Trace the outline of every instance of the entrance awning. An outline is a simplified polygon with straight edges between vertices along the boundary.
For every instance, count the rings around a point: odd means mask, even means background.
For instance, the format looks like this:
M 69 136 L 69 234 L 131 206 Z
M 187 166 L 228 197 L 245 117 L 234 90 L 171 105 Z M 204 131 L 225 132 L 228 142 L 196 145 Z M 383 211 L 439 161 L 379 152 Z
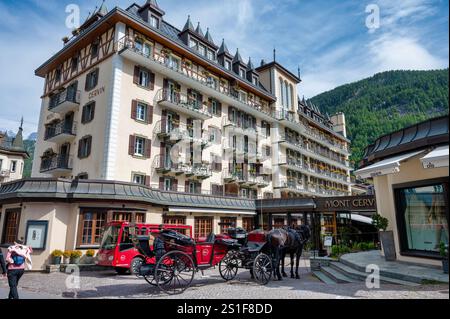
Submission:
M 449 165 L 449 145 L 444 145 L 446 146 L 439 147 L 435 149 L 423 157 L 421 160 L 424 168 L 429 168 L 448 167 Z
M 253 211 L 235 210 L 217 209 L 201 208 L 179 207 L 169 207 L 169 213 L 193 213 L 214 214 L 222 214 L 227 215 L 231 214 L 236 215 L 248 215 L 253 216 L 257 214 Z
M 424 151 L 417 151 L 409 153 L 389 158 L 383 160 L 374 164 L 359 170 L 355 171 L 356 176 L 359 178 L 364 179 L 368 178 L 396 173 L 400 171 L 400 163 L 409 159 L 423 152 Z

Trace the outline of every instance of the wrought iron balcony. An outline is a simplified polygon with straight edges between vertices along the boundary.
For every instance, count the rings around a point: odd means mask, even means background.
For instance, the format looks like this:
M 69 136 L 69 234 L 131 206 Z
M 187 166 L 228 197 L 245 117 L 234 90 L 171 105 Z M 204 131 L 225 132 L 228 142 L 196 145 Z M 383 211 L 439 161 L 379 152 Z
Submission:
M 209 166 L 205 164 L 192 164 L 194 165 L 188 164 L 181 164 L 180 167 L 181 171 L 188 177 L 195 177 L 199 179 L 206 179 L 212 176 L 212 172 Z
M 51 142 L 59 143 L 75 137 L 77 132 L 77 123 L 73 121 L 63 121 L 57 123 L 46 126 L 44 140 Z
M 73 157 L 66 155 L 60 155 L 56 154 L 51 156 L 41 158 L 40 172 L 43 173 L 47 172 L 62 173 L 71 171 L 73 168 Z
M 65 90 L 54 95 L 50 97 L 48 109 L 52 112 L 57 113 L 63 114 L 76 109 L 80 104 L 80 92 L 72 89 L 65 89 Z
M 157 92 L 156 100 L 159 104 L 175 111 L 184 113 L 196 118 L 203 120 L 208 119 L 213 117 L 209 112 L 207 106 L 195 99 L 187 95 L 180 92 L 176 92 L 168 90 L 162 89 Z

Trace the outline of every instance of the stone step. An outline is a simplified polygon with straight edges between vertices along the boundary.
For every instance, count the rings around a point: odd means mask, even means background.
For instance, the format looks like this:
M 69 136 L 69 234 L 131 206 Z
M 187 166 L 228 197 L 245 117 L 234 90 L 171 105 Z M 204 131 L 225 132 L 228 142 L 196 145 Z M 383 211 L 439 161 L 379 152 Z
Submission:
M 329 266 L 327 268 L 327 266 L 321 268 L 321 271 L 338 283 L 354 283 L 358 281 L 349 277 L 341 272 L 338 271 L 334 269 Z
M 339 272 L 353 279 L 361 281 L 365 281 L 367 277 L 368 273 L 357 270 L 352 267 L 340 262 L 330 262 L 330 267 Z M 419 286 L 419 284 L 414 282 L 407 281 L 380 275 L 380 283 L 393 284 L 408 286 Z
M 336 284 L 338 283 L 331 278 L 327 276 L 324 272 L 320 271 L 313 271 L 312 274 L 321 281 L 326 284 L 331 284 L 329 285 Z

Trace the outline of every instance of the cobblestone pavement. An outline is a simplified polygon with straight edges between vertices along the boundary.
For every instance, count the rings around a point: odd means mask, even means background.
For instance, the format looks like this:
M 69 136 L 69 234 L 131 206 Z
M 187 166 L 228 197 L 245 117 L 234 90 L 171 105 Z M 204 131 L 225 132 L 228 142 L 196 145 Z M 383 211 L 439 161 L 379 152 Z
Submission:
M 261 286 L 253 282 L 248 271 L 241 270 L 236 279 L 230 282 L 224 282 L 219 274 L 218 269 L 207 270 L 203 278 L 200 272 L 196 274 L 192 287 L 180 295 L 174 297 L 163 294 L 158 289 L 151 286 L 142 279 L 131 276 L 117 276 L 114 271 L 90 272 L 82 272 L 80 279 L 80 289 L 75 290 L 66 288 L 66 281 L 70 281 L 71 277 L 63 273 L 44 274 L 40 273 L 26 273 L 20 283 L 22 298 L 62 298 L 132 298 L 141 299 L 148 298 L 171 298 L 204 299 L 214 298 L 233 299 L 245 298 L 250 299 L 312 299 L 383 298 L 407 299 L 414 298 L 425 299 L 430 298 L 449 299 L 449 285 L 427 285 L 416 287 L 410 287 L 381 284 L 380 289 L 367 289 L 364 283 L 340 284 L 328 285 L 321 282 L 310 273 L 305 261 L 301 260 L 301 280 L 286 278 L 282 281 L 272 281 L 266 286 Z M 3 280 L 0 283 L 0 298 L 6 298 L 7 281 Z

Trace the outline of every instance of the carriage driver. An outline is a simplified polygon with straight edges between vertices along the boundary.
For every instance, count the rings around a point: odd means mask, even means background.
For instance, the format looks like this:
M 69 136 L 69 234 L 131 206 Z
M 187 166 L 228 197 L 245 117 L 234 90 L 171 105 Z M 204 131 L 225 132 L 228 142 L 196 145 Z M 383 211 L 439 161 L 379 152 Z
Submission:
M 156 236 L 155 237 L 153 245 L 153 250 L 155 254 L 156 261 L 157 263 L 166 252 L 165 249 L 164 242 L 161 237 L 160 234 L 161 233 L 163 229 L 163 225 L 160 225 L 159 228 L 159 234 Z

